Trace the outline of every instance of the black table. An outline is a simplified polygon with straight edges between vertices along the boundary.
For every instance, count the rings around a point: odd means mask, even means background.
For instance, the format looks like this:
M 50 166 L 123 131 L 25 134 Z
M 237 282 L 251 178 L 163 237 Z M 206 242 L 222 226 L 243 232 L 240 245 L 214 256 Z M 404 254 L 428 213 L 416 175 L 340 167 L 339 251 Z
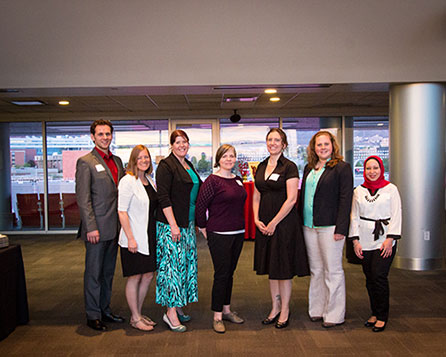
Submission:
M 24 268 L 20 245 L 11 245 L 6 248 L 0 248 L 0 341 L 7 337 L 14 330 L 17 325 L 27 324 L 29 320 L 29 316 Z

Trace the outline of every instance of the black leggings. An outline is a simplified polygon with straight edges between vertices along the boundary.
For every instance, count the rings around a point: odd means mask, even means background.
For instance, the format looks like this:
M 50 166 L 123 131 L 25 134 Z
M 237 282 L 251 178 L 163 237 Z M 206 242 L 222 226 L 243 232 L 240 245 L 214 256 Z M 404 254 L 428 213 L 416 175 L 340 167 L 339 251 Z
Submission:
M 207 233 L 208 243 L 214 267 L 214 279 L 212 291 L 212 311 L 217 312 L 222 312 L 223 308 L 223 305 L 230 305 L 233 281 L 233 274 L 236 268 L 237 264 L 242 248 L 244 240 L 244 233 L 232 235 L 226 235 L 209 232 Z
M 389 310 L 389 293 L 388 274 L 396 252 L 396 243 L 392 250 L 392 255 L 386 258 L 382 258 L 380 249 L 369 251 L 363 251 L 363 258 L 362 263 L 363 271 L 366 277 L 366 287 L 368 291 L 372 313 L 372 315 L 377 317 L 378 320 L 386 322 L 388 320 Z

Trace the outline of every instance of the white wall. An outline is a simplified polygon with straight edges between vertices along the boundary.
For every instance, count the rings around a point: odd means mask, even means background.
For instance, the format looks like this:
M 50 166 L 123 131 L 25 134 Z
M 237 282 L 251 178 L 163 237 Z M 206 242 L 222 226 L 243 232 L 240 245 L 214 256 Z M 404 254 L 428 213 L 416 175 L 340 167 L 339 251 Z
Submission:
M 179 0 L 1 0 L 0 5 L 0 88 L 23 87 L 74 87 L 186 85 L 215 84 L 264 84 L 382 82 L 446 81 L 446 1 L 440 0 Z

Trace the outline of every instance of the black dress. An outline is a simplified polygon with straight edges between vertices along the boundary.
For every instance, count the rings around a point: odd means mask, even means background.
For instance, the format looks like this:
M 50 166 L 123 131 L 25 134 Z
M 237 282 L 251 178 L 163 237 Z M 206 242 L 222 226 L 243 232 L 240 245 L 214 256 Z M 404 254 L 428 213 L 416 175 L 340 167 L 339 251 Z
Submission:
M 302 276 L 309 275 L 308 261 L 305 246 L 302 230 L 302 225 L 295 205 L 288 214 L 276 227 L 274 234 L 271 236 L 265 236 L 256 228 L 254 260 L 254 269 L 258 275 L 269 274 L 269 279 L 278 280 L 291 279 L 294 275 Z M 266 226 L 272 220 L 279 211 L 287 198 L 286 181 L 291 178 L 299 178 L 297 166 L 291 161 L 287 159 L 282 155 L 279 159 L 276 167 L 269 177 L 265 181 L 265 172 L 267 165 L 268 159 L 259 164 L 255 178 L 255 186 L 260 193 L 259 218 Z
M 157 194 L 150 183 L 144 186 L 150 200 L 149 211 L 148 238 L 149 240 L 149 255 L 145 255 L 138 252 L 134 253 L 129 252 L 127 248 L 121 247 L 120 251 L 121 255 L 121 263 L 124 277 L 135 275 L 143 274 L 156 271 L 156 211 L 158 204 Z

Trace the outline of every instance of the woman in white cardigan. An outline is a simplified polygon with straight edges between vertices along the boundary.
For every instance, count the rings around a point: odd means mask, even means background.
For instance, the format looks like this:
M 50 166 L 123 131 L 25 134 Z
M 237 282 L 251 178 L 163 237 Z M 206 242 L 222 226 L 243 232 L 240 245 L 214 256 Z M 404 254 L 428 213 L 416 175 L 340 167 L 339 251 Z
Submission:
M 143 331 L 151 331 L 156 324 L 149 317 L 142 315 L 142 306 L 156 268 L 156 242 L 155 211 L 158 203 L 154 181 L 149 176 L 153 168 L 149 151 L 144 145 L 137 145 L 132 150 L 127 168 L 127 174 L 119 181 L 118 211 L 120 222 L 122 226 L 119 237 L 119 241 L 123 274 L 127 279 L 125 293 L 131 313 L 130 326 Z

